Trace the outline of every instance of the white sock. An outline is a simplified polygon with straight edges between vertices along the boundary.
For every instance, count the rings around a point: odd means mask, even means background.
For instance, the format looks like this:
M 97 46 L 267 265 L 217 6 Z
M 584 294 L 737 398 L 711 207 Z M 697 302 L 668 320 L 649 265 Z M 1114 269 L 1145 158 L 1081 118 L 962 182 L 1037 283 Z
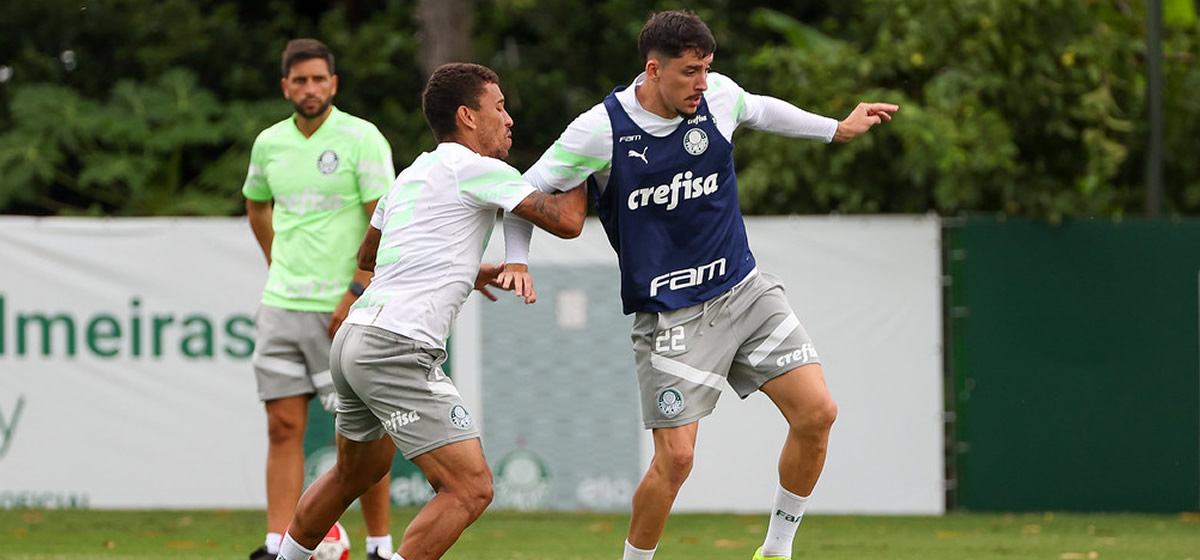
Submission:
M 391 560 L 406 560 L 397 552 L 392 556 Z
M 280 546 L 279 555 L 279 560 L 310 560 L 315 550 L 305 548 L 295 541 L 290 534 L 286 534 Z
M 373 554 L 378 550 L 385 557 L 390 557 L 394 551 L 392 536 L 389 534 L 384 536 L 368 536 L 366 539 L 366 549 L 369 554 Z
M 265 543 L 266 549 L 269 554 L 278 554 L 283 536 L 282 534 L 270 532 L 266 534 Z
M 794 536 L 802 519 L 808 498 L 795 495 L 778 485 L 774 505 L 763 546 L 763 556 L 769 556 L 791 558 Z
M 639 549 L 630 544 L 628 540 L 626 540 L 624 546 L 624 551 L 623 560 L 651 560 L 653 557 L 657 547 L 647 550 Z

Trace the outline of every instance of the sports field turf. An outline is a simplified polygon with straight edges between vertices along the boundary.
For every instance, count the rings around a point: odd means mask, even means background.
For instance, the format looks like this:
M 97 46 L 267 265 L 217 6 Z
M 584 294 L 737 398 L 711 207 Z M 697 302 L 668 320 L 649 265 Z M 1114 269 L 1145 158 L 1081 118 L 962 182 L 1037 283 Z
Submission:
M 1034 559 L 1055 560 L 1200 560 L 1200 514 L 1152 515 L 1022 514 L 956 514 L 943 517 L 889 517 L 808 515 L 797 538 L 796 559 L 847 560 L 945 560 Z M 0 510 L 0 560 L 182 559 L 197 560 L 242 559 L 261 542 L 264 519 L 261 511 L 56 511 Z M 525 513 L 488 511 L 444 557 L 450 560 L 619 560 L 628 514 Z M 655 560 L 748 560 L 763 538 L 766 516 L 679 514 L 672 516 Z M 342 520 L 353 538 L 352 559 L 361 559 L 364 530 L 359 513 L 351 510 Z M 394 510 L 392 527 L 397 538 L 415 509 Z

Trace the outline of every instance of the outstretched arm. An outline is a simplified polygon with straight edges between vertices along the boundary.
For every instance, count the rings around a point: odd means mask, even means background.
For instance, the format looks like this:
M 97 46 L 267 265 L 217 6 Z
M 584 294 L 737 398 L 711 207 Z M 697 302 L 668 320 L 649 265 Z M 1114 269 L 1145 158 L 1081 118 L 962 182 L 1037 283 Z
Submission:
M 884 103 L 859 103 L 846 118 L 839 122 L 833 140 L 837 142 L 845 143 L 863 134 L 873 126 L 885 120 L 891 121 L 891 113 L 898 111 L 899 105 Z
M 586 187 L 553 194 L 548 194 L 538 191 L 530 194 L 509 213 L 505 214 L 505 240 L 507 264 L 497 279 L 498 286 L 508 290 L 514 290 L 518 296 L 523 297 L 526 304 L 536 303 L 537 298 L 532 279 L 528 271 L 527 260 L 532 225 L 537 225 L 559 237 L 574 238 L 580 234 L 586 215 Z
M 742 92 L 743 111 L 739 113 L 738 122 L 750 128 L 793 137 L 820 139 L 826 141 L 847 142 L 864 133 L 872 126 L 891 119 L 891 114 L 899 109 L 898 105 L 885 103 L 861 103 L 842 121 L 808 112 L 786 101 L 772 97 Z
M 552 194 L 536 191 L 530 194 L 513 209 L 512 213 L 525 219 L 556 236 L 568 239 L 577 237 L 581 232 L 586 215 L 586 188 L 576 188 L 569 191 Z

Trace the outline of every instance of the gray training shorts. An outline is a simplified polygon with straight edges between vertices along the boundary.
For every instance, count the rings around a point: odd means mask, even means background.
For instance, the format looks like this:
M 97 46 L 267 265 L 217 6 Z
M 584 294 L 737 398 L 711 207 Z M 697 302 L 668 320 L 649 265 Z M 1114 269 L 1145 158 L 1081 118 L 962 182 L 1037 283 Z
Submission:
M 256 314 L 257 341 L 252 359 L 260 401 L 268 401 L 298 395 L 316 395 L 325 409 L 331 413 L 336 409 L 337 399 L 330 373 L 329 360 L 330 341 L 328 330 L 331 313 L 289 310 L 261 304 Z
M 646 429 L 677 427 L 695 422 L 713 411 L 721 392 L 721 380 L 725 379 L 741 398 L 746 398 L 768 381 L 797 367 L 820 362 L 811 340 L 791 308 L 780 279 L 764 273 L 754 273 L 728 291 L 702 304 L 658 313 L 640 312 L 635 315 L 632 336 L 641 394 L 643 423 Z
M 451 443 L 480 437 L 479 433 L 454 384 L 440 368 L 446 357 L 444 350 L 428 348 L 404 336 L 374 326 L 343 324 L 333 340 L 331 366 L 333 380 L 339 397 L 336 418 L 336 432 L 351 440 L 362 442 L 378 440 L 386 431 L 404 457 L 409 459 Z

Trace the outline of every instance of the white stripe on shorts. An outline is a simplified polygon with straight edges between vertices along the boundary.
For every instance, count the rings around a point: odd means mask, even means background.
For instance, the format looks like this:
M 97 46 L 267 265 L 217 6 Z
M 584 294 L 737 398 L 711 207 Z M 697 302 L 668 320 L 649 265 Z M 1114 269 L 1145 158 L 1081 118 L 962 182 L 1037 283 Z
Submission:
M 254 354 L 252 361 L 254 366 L 267 372 L 291 377 L 302 378 L 307 375 L 307 366 L 303 363 L 299 362 L 295 362 L 277 357 Z
M 713 373 L 700 370 L 678 361 L 656 354 L 651 354 L 650 359 L 652 367 L 657 370 L 686 380 L 694 383 L 711 387 L 720 390 L 721 377 Z
M 748 356 L 748 360 L 751 366 L 756 366 L 761 362 L 785 340 L 795 329 L 801 323 L 793 312 L 779 324 L 768 337 Z
M 455 385 L 449 382 L 442 381 L 440 382 L 430 382 L 428 385 L 431 392 L 435 394 L 450 395 L 460 397 L 460 395 Z
M 331 373 L 330 369 L 325 370 L 317 373 L 312 376 L 312 382 L 316 388 L 325 388 L 333 385 Z

